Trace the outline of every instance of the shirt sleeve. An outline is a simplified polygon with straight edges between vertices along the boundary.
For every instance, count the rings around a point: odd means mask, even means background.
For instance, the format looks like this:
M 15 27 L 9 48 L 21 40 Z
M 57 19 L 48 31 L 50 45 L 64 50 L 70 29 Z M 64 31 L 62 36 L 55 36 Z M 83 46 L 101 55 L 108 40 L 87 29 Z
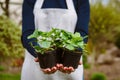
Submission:
M 88 26 L 89 22 L 90 12 L 89 0 L 78 0 L 76 6 L 76 10 L 78 18 L 76 26 L 75 32 L 78 32 L 82 35 L 81 36 L 85 37 L 84 36 L 88 35 Z M 84 38 L 84 42 L 87 43 L 88 39 L 87 37 L 85 40 Z
M 33 10 L 35 2 L 35 0 L 25 0 L 23 1 L 22 10 L 22 34 L 21 39 L 23 46 L 23 47 L 27 49 L 29 53 L 35 57 L 37 57 L 37 56 L 34 49 L 31 47 L 29 43 L 35 39 L 27 39 L 27 37 L 31 34 L 32 34 L 35 29 L 34 20 Z M 36 44 L 35 42 L 34 44 Z

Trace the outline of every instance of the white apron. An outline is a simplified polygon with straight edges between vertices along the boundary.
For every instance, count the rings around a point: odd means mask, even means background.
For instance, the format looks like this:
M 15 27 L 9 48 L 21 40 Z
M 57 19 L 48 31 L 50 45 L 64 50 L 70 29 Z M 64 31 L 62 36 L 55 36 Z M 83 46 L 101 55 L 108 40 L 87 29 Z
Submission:
M 77 15 L 75 10 L 74 5 L 72 0 L 66 0 L 66 2 L 68 9 L 49 8 L 45 9 L 41 9 L 42 5 L 44 1 L 45 0 L 36 0 L 36 2 L 34 8 L 35 25 L 35 29 L 38 29 L 42 31 L 47 31 L 51 30 L 52 27 L 59 28 L 59 29 L 63 29 L 65 30 L 73 33 L 74 32 L 77 21 Z M 59 71 L 58 71 L 53 74 L 48 75 L 43 73 L 40 68 L 39 63 L 34 61 L 34 57 L 26 50 L 25 55 L 25 59 L 23 65 L 21 77 L 21 80 L 83 80 L 83 65 L 79 65 L 77 69 L 73 73 L 69 74 L 65 74 Z

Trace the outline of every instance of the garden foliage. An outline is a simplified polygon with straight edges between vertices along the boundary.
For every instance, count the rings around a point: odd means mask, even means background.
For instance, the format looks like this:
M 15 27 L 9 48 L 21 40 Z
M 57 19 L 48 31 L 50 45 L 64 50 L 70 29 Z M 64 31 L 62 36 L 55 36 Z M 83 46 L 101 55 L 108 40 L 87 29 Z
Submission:
M 20 27 L 19 27 L 9 19 L 5 16 L 1 15 L 3 16 L 0 16 L 0 58 L 2 58 L 8 56 L 15 57 L 19 57 L 23 56 L 23 49 L 21 43 L 21 39 L 20 41 L 21 34 Z

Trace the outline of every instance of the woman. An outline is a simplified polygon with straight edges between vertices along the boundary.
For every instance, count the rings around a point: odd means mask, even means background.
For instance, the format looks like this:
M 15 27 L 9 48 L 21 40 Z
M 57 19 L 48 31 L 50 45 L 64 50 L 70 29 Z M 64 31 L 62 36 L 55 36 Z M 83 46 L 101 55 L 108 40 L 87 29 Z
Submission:
M 42 69 L 39 66 L 38 59 L 34 49 L 28 44 L 29 42 L 33 40 L 33 39 L 28 40 L 27 37 L 31 34 L 32 34 L 35 29 L 38 29 L 44 31 L 49 31 L 51 28 L 51 26 L 69 31 L 70 32 L 81 32 L 79 33 L 83 36 L 88 35 L 88 31 L 89 15 L 89 0 L 24 0 L 23 5 L 23 11 L 22 15 L 23 19 L 22 36 L 22 41 L 23 45 L 26 49 L 25 58 L 23 65 L 22 71 L 21 80 L 83 80 L 83 65 L 79 65 L 77 69 L 75 70 L 74 71 L 73 67 L 66 67 L 61 64 L 58 64 L 52 68 Z M 86 43 L 87 42 L 87 38 L 83 41 Z M 69 73 L 70 74 L 65 74 L 65 73 Z M 35 43 L 34 45 L 36 45 Z M 51 75 L 48 75 L 49 74 Z

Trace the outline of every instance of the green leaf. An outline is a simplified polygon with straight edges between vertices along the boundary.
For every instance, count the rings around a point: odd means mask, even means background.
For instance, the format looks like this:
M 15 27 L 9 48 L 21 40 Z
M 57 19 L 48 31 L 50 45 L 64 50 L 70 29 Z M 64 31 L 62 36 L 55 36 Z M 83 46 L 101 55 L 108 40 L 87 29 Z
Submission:
M 78 42 L 78 46 L 83 49 L 84 49 L 85 45 L 84 47 L 84 42 Z
M 35 49 L 38 50 L 40 49 L 40 46 L 34 46 Z
M 88 36 L 84 36 L 83 39 L 83 40 L 87 38 L 88 38 Z
M 79 34 L 81 33 L 75 32 L 77 33 L 72 33 L 61 29 L 53 28 L 51 28 L 53 29 L 48 32 L 44 32 L 36 30 L 35 31 L 31 36 L 28 37 L 31 38 L 37 38 L 37 41 L 40 46 L 40 47 L 37 46 L 35 47 L 38 52 L 43 53 L 48 50 L 52 50 L 53 48 L 51 47 L 55 46 L 53 47 L 58 47 L 65 48 L 69 50 L 75 50 L 75 49 L 80 47 L 81 48 L 83 49 L 84 47 L 83 39 L 81 35 Z
M 72 40 L 66 40 L 67 43 L 72 44 Z
M 71 45 L 68 44 L 66 47 L 68 50 L 74 50 L 75 48 Z
M 79 39 L 81 35 L 79 34 L 81 33 L 76 32 L 74 35 L 74 37 L 79 37 Z
M 28 35 L 28 39 L 34 38 L 38 37 L 38 30 L 36 30 L 33 32 L 34 33 L 29 36 Z
M 39 44 L 42 48 L 49 48 L 51 46 L 51 42 L 47 41 L 40 41 Z

